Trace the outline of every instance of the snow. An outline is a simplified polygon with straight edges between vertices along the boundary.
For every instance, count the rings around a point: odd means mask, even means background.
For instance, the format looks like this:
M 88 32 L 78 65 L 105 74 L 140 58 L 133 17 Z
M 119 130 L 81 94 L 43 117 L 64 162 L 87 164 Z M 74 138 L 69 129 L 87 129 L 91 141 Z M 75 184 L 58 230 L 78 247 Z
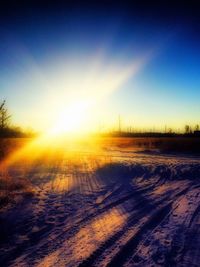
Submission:
M 1 237 L 0 266 L 69 266 L 165 266 L 198 266 L 200 259 L 200 235 L 199 231 L 200 217 L 200 159 L 187 156 L 168 155 L 113 149 L 97 150 L 73 151 L 69 153 L 52 153 L 48 158 L 44 155 L 40 158 L 33 161 L 21 161 L 9 167 L 9 175 L 16 177 L 25 177 L 30 180 L 35 189 L 35 195 L 29 199 L 25 199 L 9 209 L 0 214 Z

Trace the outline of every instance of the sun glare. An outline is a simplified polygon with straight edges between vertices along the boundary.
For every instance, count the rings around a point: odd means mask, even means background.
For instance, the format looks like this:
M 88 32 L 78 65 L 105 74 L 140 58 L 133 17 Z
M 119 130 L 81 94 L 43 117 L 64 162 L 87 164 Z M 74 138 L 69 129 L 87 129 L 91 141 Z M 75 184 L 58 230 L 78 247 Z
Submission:
M 89 114 L 88 108 L 90 106 L 88 101 L 77 101 L 69 106 L 69 107 L 63 109 L 59 112 L 57 120 L 52 128 L 50 132 L 53 135 L 58 135 L 62 134 L 78 132 L 79 131 L 83 131 L 84 125 L 85 124 Z
M 101 62 L 104 60 L 95 58 L 94 60 L 90 62 L 90 67 L 85 66 L 84 69 L 76 67 L 76 72 L 72 71 L 67 77 L 61 77 L 54 74 L 56 78 L 55 82 L 52 82 L 52 85 L 61 87 L 62 94 L 53 94 L 49 97 L 50 101 L 54 105 L 50 105 L 52 110 L 49 110 L 49 114 L 55 114 L 55 117 L 50 119 L 51 123 L 46 132 L 47 137 L 53 137 L 59 135 L 75 133 L 85 133 L 89 130 L 95 130 L 95 125 L 98 119 L 94 119 L 98 112 L 97 110 L 101 110 L 101 101 L 106 98 L 124 84 L 132 76 L 136 74 L 139 69 L 145 64 L 149 57 L 150 56 L 144 56 L 138 60 L 124 66 L 115 63 L 106 65 Z M 73 92 L 70 96 L 69 91 Z M 60 81 L 58 85 L 56 81 Z M 68 69 L 66 65 L 66 70 Z
M 45 101 L 41 101 L 42 105 L 41 109 L 44 110 L 44 120 L 42 120 L 44 129 L 39 136 L 24 147 L 18 150 L 9 157 L 0 165 L 0 169 L 10 165 L 21 159 L 26 158 L 34 159 L 38 157 L 48 149 L 53 148 L 63 147 L 64 142 L 69 141 L 71 145 L 71 150 L 77 150 L 77 146 L 72 142 L 76 140 L 88 138 L 88 134 L 97 129 L 98 119 L 98 115 L 102 110 L 102 101 L 118 89 L 120 88 L 144 66 L 149 59 L 148 55 L 125 66 L 115 63 L 104 65 L 102 58 L 96 58 L 90 62 L 90 68 L 86 67 L 79 69 L 78 66 L 66 75 L 65 74 L 69 68 L 63 68 L 63 72 L 59 69 L 60 75 L 54 69 L 52 78 L 50 74 L 49 79 L 43 81 L 45 86 L 49 88 L 48 97 L 46 95 L 44 100 L 48 99 L 46 106 L 44 106 Z M 55 93 L 55 88 L 61 88 Z M 110 115 L 109 113 L 108 113 L 108 120 Z M 68 143 L 67 147 L 70 147 Z

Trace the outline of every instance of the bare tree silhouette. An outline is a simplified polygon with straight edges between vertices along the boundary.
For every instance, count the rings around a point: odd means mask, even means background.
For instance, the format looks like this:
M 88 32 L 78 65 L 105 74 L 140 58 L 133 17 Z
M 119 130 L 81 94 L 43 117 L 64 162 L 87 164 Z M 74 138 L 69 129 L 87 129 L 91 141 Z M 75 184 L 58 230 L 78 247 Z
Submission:
M 198 123 L 195 127 L 195 131 L 199 131 L 200 127 L 199 129 L 199 125 Z
M 0 128 L 1 130 L 7 128 L 9 123 L 9 121 L 11 117 L 11 115 L 9 113 L 7 108 L 6 107 L 6 101 L 4 100 L 0 105 Z
M 190 132 L 190 126 L 189 125 L 185 125 L 185 134 L 189 134 Z

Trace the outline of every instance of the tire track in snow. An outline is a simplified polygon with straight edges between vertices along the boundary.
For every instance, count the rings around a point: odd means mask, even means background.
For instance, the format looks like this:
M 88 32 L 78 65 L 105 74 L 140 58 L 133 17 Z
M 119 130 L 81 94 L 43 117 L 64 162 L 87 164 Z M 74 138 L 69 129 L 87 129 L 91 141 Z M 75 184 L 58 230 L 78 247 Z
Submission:
M 79 267 L 94 266 L 100 266 L 101 262 L 101 256 L 104 252 L 109 250 L 113 246 L 114 246 L 117 241 L 121 244 L 124 244 L 123 239 L 128 231 L 130 236 L 131 232 L 134 232 L 133 237 L 127 242 L 123 245 L 121 250 L 119 250 L 110 262 L 106 266 L 118 266 L 119 262 L 122 264 L 122 259 L 125 261 L 127 257 L 127 251 L 132 253 L 137 244 L 142 241 L 142 235 L 146 233 L 144 230 L 147 226 L 149 227 L 148 231 L 152 229 L 157 226 L 160 222 L 155 222 L 155 219 L 161 219 L 161 215 L 167 215 L 170 211 L 172 200 L 177 199 L 183 194 L 189 190 L 188 187 L 171 197 L 167 196 L 161 197 L 161 199 L 156 200 L 152 203 L 147 200 L 143 200 L 133 207 L 136 212 L 130 217 L 126 225 L 115 234 L 109 238 L 86 259 L 78 265 Z M 143 226 L 143 220 L 148 213 L 150 216 Z M 138 233 L 135 233 L 136 224 L 137 228 L 141 228 Z M 161 206 L 161 207 L 154 215 L 155 208 Z M 166 214 L 162 211 L 167 211 L 165 210 L 169 211 Z M 135 196 L 138 194 L 135 192 Z M 147 205 L 145 208 L 145 203 Z

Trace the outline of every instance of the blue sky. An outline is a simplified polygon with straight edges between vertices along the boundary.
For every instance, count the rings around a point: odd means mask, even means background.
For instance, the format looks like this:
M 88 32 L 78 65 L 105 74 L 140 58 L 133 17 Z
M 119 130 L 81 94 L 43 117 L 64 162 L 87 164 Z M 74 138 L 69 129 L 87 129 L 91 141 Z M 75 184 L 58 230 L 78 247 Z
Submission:
M 99 105 L 105 108 L 100 112 L 96 112 L 96 121 L 101 121 L 107 128 L 115 126 L 118 114 L 121 114 L 124 127 L 131 125 L 137 128 L 164 129 L 165 125 L 179 130 L 187 123 L 195 124 L 200 122 L 200 110 L 199 105 L 200 89 L 200 78 L 199 74 L 200 62 L 199 41 L 197 34 L 199 24 L 195 19 L 191 22 L 191 15 L 184 17 L 175 14 L 169 9 L 167 14 L 162 18 L 162 6 L 156 11 L 152 13 L 153 7 L 149 10 L 139 6 L 135 11 L 134 6 L 119 8 L 100 9 L 96 6 L 89 7 L 80 5 L 60 8 L 54 3 L 51 9 L 37 9 L 29 8 L 28 12 L 20 11 L 11 19 L 5 16 L 1 19 L 0 31 L 1 35 L 0 54 L 0 97 L 7 100 L 7 104 L 13 116 L 13 123 L 27 127 L 31 127 L 41 130 L 47 126 L 53 114 L 49 114 L 55 110 L 50 108 L 54 101 L 59 101 L 59 93 L 62 99 L 64 87 L 59 87 L 59 80 L 62 75 L 67 76 L 73 75 L 76 80 L 80 72 L 85 73 L 87 67 L 91 65 L 96 57 L 102 56 L 105 69 L 110 65 L 121 67 L 131 64 L 151 52 L 151 56 L 137 73 L 126 80 L 118 89 L 99 101 Z M 66 86 L 67 94 L 74 94 L 69 90 L 75 90 Z M 57 81 L 52 86 L 52 79 Z M 188 11 L 186 7 L 181 11 Z M 47 87 L 46 80 L 50 82 Z M 129 12 L 132 7 L 133 13 Z

